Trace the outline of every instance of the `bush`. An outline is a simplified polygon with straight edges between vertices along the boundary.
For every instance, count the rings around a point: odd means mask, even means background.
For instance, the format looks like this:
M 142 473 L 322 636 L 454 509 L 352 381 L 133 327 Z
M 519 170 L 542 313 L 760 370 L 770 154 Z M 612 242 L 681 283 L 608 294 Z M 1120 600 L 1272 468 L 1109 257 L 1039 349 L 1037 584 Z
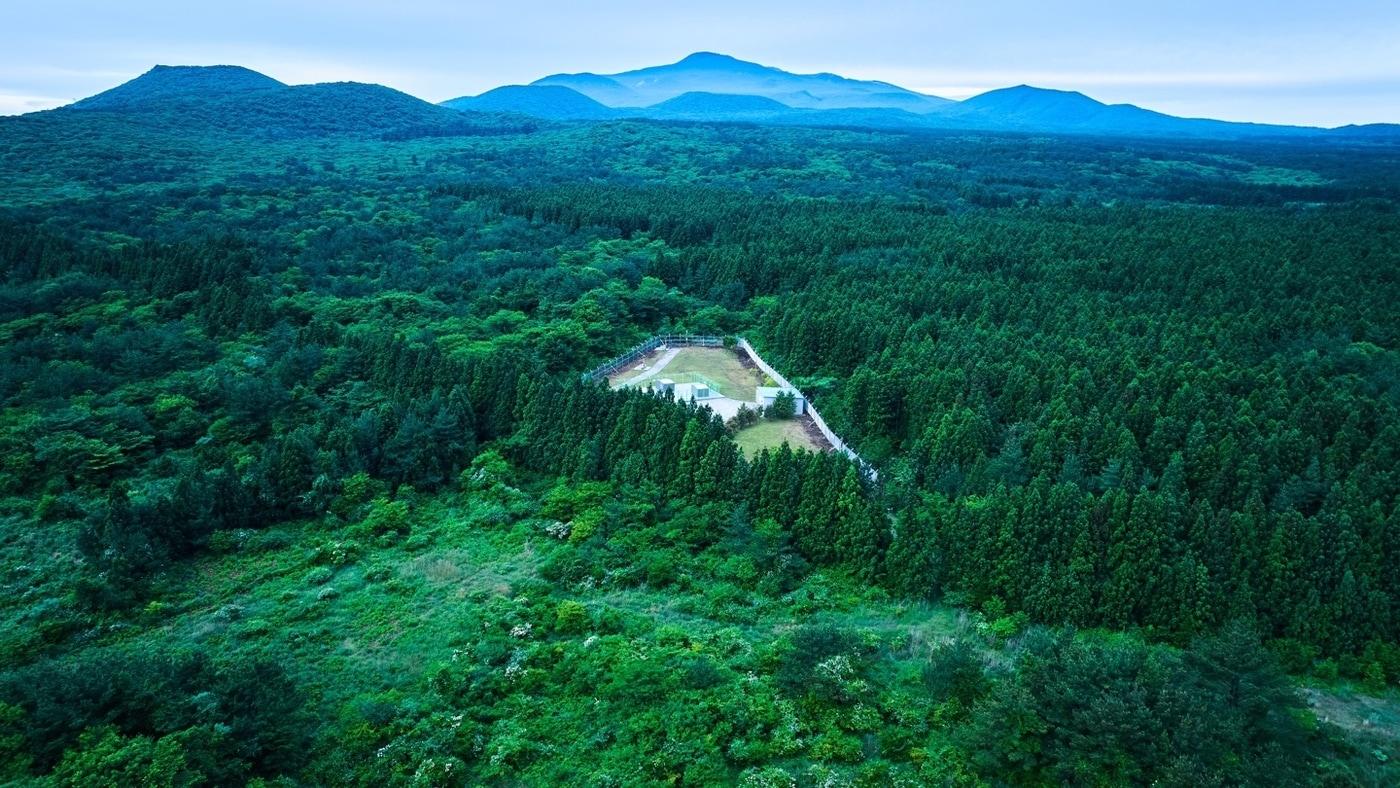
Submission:
M 791 637 L 791 646 L 782 656 L 774 677 L 780 687 L 793 694 L 800 695 L 811 693 L 833 698 L 840 694 L 840 674 L 846 672 L 843 664 L 840 670 L 831 669 L 832 660 L 842 657 L 849 657 L 857 648 L 857 639 L 844 629 L 824 625 L 799 628 Z
M 964 708 L 968 708 L 987 691 L 988 685 L 982 663 L 972 645 L 963 639 L 935 648 L 922 669 L 923 684 L 934 700 L 953 698 L 960 702 Z
M 387 534 L 405 534 L 409 532 L 410 528 L 408 504 L 403 500 L 390 501 L 383 497 L 376 499 L 370 504 L 371 508 L 363 523 L 364 528 L 376 536 Z
M 730 432 L 734 433 L 756 424 L 761 420 L 762 416 L 758 409 L 751 408 L 747 405 L 741 405 L 735 416 L 730 419 L 726 425 Z
M 556 608 L 555 627 L 558 632 L 571 634 L 587 631 L 591 623 L 586 607 L 582 603 L 572 600 L 565 600 L 560 602 Z
M 360 506 L 383 496 L 387 493 L 387 485 L 362 471 L 343 479 L 341 493 L 332 503 L 331 510 L 339 516 L 349 518 Z
M 775 398 L 773 404 L 767 408 L 767 416 L 772 419 L 781 420 L 785 420 L 793 418 L 796 414 L 796 410 L 795 395 L 789 392 L 784 392 L 778 394 Z
M 829 731 L 818 736 L 812 743 L 810 749 L 810 754 L 813 759 L 824 762 L 834 762 L 857 763 L 862 759 L 863 754 L 861 745 L 859 740 L 853 736 L 833 731 Z
M 1371 662 L 1365 669 L 1363 673 L 1363 685 L 1368 692 L 1377 693 L 1383 692 L 1386 688 L 1386 678 L 1384 670 L 1379 662 Z
M 61 520 L 80 519 L 86 516 L 86 512 L 82 508 L 75 496 L 71 495 L 56 496 L 51 494 L 45 494 L 39 500 L 35 507 L 35 517 L 45 523 L 53 523 Z

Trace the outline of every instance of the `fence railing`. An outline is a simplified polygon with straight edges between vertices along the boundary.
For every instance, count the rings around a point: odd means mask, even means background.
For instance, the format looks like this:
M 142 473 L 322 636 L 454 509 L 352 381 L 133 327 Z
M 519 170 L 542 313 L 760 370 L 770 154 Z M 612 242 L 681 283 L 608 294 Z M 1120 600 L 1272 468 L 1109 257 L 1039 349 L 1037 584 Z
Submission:
M 806 411 L 819 431 L 832 447 L 854 461 L 866 476 L 873 481 L 878 477 L 877 471 L 844 442 L 829 426 L 808 397 L 795 387 L 780 373 L 765 361 L 745 338 L 739 337 L 736 344 L 758 368 L 772 379 L 778 386 L 795 391 L 806 403 Z M 587 379 L 598 380 L 627 367 L 662 346 L 675 347 L 699 346 L 704 347 L 719 347 L 724 345 L 723 337 L 707 335 L 657 335 L 585 374 Z
M 723 345 L 723 338 L 718 336 L 704 335 L 656 335 L 622 354 L 584 374 L 586 378 L 596 380 L 612 374 L 631 365 L 653 351 L 662 346 L 689 347 L 687 346 L 718 347 Z
M 737 344 L 743 350 L 759 369 L 772 378 L 779 386 L 795 391 L 806 403 L 806 411 L 823 436 L 834 449 L 842 453 L 855 462 L 872 481 L 877 478 L 877 471 L 844 442 L 829 426 L 807 396 L 794 386 L 774 368 L 767 364 L 747 340 L 741 337 Z

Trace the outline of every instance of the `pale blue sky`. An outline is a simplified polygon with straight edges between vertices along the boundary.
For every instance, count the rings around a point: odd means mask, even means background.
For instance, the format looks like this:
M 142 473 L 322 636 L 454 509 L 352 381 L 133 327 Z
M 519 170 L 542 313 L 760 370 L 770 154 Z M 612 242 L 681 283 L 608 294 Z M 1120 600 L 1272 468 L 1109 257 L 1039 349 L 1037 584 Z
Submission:
M 0 114 L 58 106 L 132 78 L 155 64 L 239 63 L 288 82 L 351 80 L 380 82 L 435 102 L 561 71 L 611 72 L 675 61 L 696 50 L 716 51 L 798 72 L 831 71 L 857 78 L 881 79 L 954 99 L 1019 82 L 1082 91 L 1104 101 L 1133 103 L 1178 115 L 1323 125 L 1400 120 L 1400 0 L 1230 0 L 1151 2 L 1101 0 L 912 2 L 907 0 L 740 2 L 480 2 L 325 0 L 126 0 L 122 2 L 5 0 L 0 6 Z

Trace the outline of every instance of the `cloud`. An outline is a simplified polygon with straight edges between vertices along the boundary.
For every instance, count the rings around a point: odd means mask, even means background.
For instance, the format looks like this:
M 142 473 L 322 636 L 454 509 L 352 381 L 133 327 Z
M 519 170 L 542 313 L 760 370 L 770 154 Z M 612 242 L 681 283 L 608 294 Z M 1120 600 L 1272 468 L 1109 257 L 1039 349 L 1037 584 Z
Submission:
M 0 93 L 0 115 L 14 115 L 50 109 L 70 103 L 70 99 L 57 98 L 53 97 Z

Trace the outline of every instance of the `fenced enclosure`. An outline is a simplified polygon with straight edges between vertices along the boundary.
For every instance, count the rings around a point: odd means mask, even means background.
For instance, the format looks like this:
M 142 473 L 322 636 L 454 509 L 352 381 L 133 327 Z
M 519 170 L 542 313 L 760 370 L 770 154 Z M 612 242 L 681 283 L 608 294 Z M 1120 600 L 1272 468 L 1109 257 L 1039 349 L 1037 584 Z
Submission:
M 630 366 L 648 354 L 663 346 L 670 347 L 723 347 L 724 342 L 722 337 L 709 335 L 657 335 L 634 347 L 623 354 L 585 373 L 585 377 L 594 380 L 602 379 Z
M 658 379 L 669 379 L 678 384 L 702 384 L 718 395 L 735 399 L 739 399 L 727 384 L 721 383 L 701 373 L 692 371 L 677 373 L 668 373 L 664 371 L 649 380 L 654 381 Z
M 809 398 L 793 385 L 775 369 L 766 363 L 747 340 L 741 337 L 736 344 L 754 363 L 762 371 L 774 380 L 778 386 L 797 392 L 807 403 L 806 411 L 818 429 L 834 450 L 839 451 L 855 462 L 872 481 L 877 478 L 877 471 L 862 458 L 832 431 Z
M 777 386 L 794 391 L 806 401 L 806 411 L 821 434 L 834 449 L 854 461 L 866 476 L 873 481 L 878 477 L 877 471 L 844 442 L 829 426 L 809 398 L 789 382 L 783 375 L 765 361 L 745 338 L 737 337 L 733 345 L 753 362 L 756 367 L 774 381 Z M 725 347 L 724 337 L 708 335 L 657 335 L 585 374 L 590 380 L 599 380 L 627 368 L 654 351 L 661 347 Z M 675 378 L 676 382 L 703 382 L 710 386 L 711 390 L 721 392 L 721 388 L 697 373 L 687 372 Z

